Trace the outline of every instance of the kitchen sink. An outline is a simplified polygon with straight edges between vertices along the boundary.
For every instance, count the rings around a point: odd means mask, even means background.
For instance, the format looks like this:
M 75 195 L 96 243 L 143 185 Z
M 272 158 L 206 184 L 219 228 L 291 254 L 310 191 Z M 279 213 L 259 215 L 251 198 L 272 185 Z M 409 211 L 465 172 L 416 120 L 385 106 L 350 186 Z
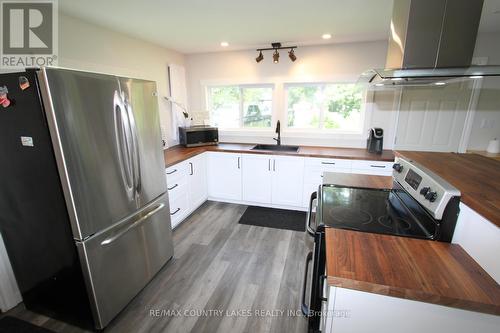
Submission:
M 293 152 L 297 152 L 299 148 L 298 146 L 280 145 L 264 144 L 260 144 L 255 146 L 250 150 L 257 150 L 274 151 Z

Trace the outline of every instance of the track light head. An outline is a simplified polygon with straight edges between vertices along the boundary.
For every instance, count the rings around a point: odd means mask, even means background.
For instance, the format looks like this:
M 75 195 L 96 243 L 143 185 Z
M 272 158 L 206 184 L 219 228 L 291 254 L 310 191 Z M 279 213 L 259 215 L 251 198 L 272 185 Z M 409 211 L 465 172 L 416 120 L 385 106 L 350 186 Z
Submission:
M 292 62 L 295 62 L 297 58 L 295 54 L 294 53 L 294 49 L 292 48 L 289 52 L 289 57 Z
M 273 54 L 273 61 L 275 64 L 279 63 L 279 56 L 280 56 L 278 51 L 276 48 Z
M 264 58 L 263 53 L 262 55 L 262 51 L 259 51 L 259 55 L 255 58 L 257 59 L 255 59 L 257 63 L 261 62 Z

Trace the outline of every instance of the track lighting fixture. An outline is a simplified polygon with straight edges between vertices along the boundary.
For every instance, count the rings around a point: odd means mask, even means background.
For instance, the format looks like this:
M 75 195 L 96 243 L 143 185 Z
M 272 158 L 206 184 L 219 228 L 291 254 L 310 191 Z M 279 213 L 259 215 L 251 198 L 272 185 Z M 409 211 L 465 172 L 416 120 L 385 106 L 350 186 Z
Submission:
M 296 55 L 294 53 L 294 49 L 298 47 L 296 46 L 291 46 L 283 47 L 280 42 L 276 42 L 271 44 L 272 48 L 268 48 L 256 49 L 259 53 L 257 57 L 255 59 L 257 63 L 261 62 L 264 58 L 262 51 L 274 50 L 273 51 L 273 61 L 275 64 L 279 63 L 279 55 L 280 57 L 278 50 L 285 49 L 289 49 L 289 57 L 292 62 L 296 61 L 297 59 Z
M 262 51 L 259 51 L 259 55 L 255 58 L 257 59 L 255 59 L 257 63 L 261 62 L 264 58 L 263 53 L 262 55 Z
M 276 63 L 274 64 L 279 63 L 279 53 L 277 49 L 276 49 L 273 54 L 273 62 Z

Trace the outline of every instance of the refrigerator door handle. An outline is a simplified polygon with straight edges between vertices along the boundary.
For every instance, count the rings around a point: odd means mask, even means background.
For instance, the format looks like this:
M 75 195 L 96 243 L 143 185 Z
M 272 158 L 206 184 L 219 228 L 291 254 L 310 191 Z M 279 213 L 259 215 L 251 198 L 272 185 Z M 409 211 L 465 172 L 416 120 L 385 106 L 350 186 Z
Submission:
M 115 136 L 118 154 L 119 163 L 121 167 L 122 180 L 129 198 L 133 201 L 134 193 L 134 176 L 132 168 L 130 137 L 131 135 L 128 118 L 128 113 L 125 109 L 122 99 L 118 91 L 115 91 L 113 100 L 114 108 L 115 132 Z
M 129 102 L 126 98 L 125 100 L 125 107 L 128 114 L 128 118 L 130 125 L 132 136 L 131 134 L 133 152 L 132 150 L 132 159 L 134 175 L 134 182 L 135 194 L 138 195 L 141 190 L 140 167 L 141 169 L 140 160 L 140 155 L 138 142 L 138 138 L 135 119 L 134 116 L 133 111 Z
M 124 235 L 131 230 L 139 226 L 148 219 L 155 214 L 161 210 L 165 207 L 165 203 L 161 203 L 155 208 L 135 221 L 118 233 L 108 238 L 101 242 L 102 247 L 103 246 L 108 245 L 112 243 Z

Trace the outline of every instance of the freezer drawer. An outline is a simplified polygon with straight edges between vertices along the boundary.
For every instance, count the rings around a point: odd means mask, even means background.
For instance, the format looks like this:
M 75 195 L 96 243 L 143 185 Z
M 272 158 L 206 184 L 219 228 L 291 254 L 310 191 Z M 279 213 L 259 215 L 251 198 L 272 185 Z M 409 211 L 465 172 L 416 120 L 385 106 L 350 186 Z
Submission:
M 82 242 L 77 242 L 77 246 L 82 265 L 92 309 L 97 328 L 103 328 L 113 319 L 152 278 L 173 255 L 173 248 L 169 212 L 168 196 L 164 195 L 124 222 L 108 231 L 94 236 Z

